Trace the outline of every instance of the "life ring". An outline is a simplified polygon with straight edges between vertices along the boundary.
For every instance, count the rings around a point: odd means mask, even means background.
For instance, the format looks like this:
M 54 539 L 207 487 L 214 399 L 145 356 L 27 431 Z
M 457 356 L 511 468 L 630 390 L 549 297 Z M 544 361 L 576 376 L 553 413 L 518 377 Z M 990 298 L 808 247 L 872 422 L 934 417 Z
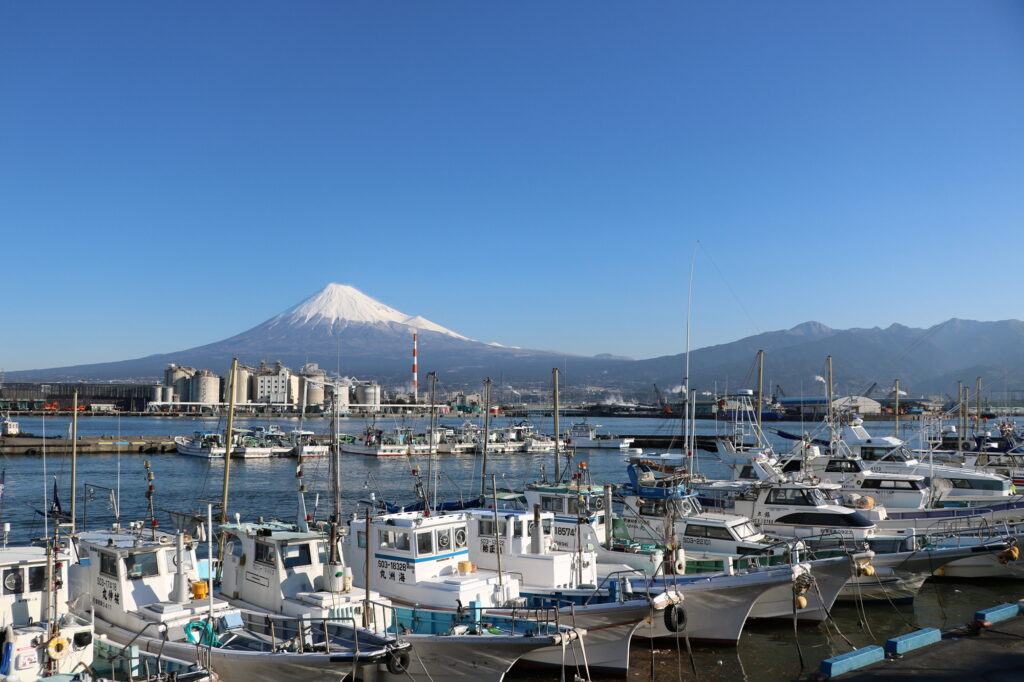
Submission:
M 603 497 L 599 496 L 594 496 L 596 497 L 592 497 L 592 501 L 593 507 L 597 510 L 603 509 L 604 505 L 604 501 Z
M 679 632 L 685 628 L 686 620 L 684 611 L 682 607 L 676 604 L 670 604 L 665 608 L 663 618 L 665 626 L 670 632 Z
M 410 664 L 410 657 L 408 653 L 404 651 L 398 652 L 391 652 L 386 664 L 387 670 L 394 675 L 400 675 L 407 672 Z
M 466 542 L 466 532 L 464 528 L 458 528 L 454 534 L 456 546 L 461 547 L 465 546 Z
M 49 658 L 56 661 L 63 659 L 69 652 L 69 644 L 68 639 L 60 635 L 54 635 L 47 643 L 46 647 Z

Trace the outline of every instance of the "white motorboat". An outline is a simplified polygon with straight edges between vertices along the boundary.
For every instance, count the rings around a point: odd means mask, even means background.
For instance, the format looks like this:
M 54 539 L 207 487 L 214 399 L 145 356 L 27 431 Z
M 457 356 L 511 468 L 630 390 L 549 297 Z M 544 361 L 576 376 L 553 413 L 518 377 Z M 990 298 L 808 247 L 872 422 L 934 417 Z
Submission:
M 568 447 L 584 448 L 617 449 L 626 450 L 631 448 L 633 438 L 624 438 L 611 435 L 599 435 L 597 431 L 602 425 L 592 425 L 585 421 L 576 423 L 571 425 L 568 436 L 565 442 Z

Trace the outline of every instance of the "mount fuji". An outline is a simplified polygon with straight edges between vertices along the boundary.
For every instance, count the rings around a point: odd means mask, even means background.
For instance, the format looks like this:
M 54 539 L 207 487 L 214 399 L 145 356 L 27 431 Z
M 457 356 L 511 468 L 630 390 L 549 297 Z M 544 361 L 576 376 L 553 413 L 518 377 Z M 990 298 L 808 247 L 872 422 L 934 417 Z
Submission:
M 592 370 L 624 361 L 584 357 L 548 351 L 530 350 L 476 341 L 420 316 L 408 315 L 376 300 L 349 285 L 332 283 L 293 307 L 244 332 L 224 340 L 176 352 L 123 361 L 39 370 L 8 372 L 8 378 L 20 381 L 49 381 L 127 379 L 146 380 L 159 378 L 169 362 L 225 373 L 233 356 L 246 364 L 279 361 L 295 370 L 307 362 L 316 362 L 327 371 L 393 383 L 410 381 L 412 333 L 418 334 L 421 385 L 428 371 L 436 371 L 440 380 L 450 384 L 478 384 L 486 375 L 501 376 L 508 381 L 526 382 L 547 380 L 553 365 Z

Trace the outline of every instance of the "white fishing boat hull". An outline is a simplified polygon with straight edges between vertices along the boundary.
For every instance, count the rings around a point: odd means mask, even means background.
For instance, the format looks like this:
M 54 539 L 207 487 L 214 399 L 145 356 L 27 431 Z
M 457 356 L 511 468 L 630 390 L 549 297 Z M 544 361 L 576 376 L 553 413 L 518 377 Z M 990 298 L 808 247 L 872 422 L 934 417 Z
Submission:
M 341 452 L 351 454 L 357 454 L 366 456 L 385 457 L 403 456 L 410 454 L 408 445 L 391 445 L 369 446 L 357 442 L 351 443 L 347 443 L 343 442 L 340 447 Z
M 625 675 L 628 670 L 631 638 L 644 619 L 652 613 L 651 603 L 644 599 L 621 602 L 561 608 L 560 613 L 563 624 L 586 630 L 586 635 L 563 646 L 559 645 L 537 649 L 522 656 L 519 660 L 519 665 L 526 668 L 535 667 L 560 667 L 564 665 L 583 670 L 585 663 L 590 672 L 600 671 L 606 674 Z M 511 615 L 511 609 L 486 609 L 485 613 Z M 521 615 L 528 616 L 531 609 L 517 611 Z
M 360 670 L 360 674 L 370 682 L 439 682 L 443 680 L 475 682 L 501 682 L 505 675 L 521 657 L 541 647 L 560 646 L 561 639 L 575 633 L 563 633 L 562 635 L 547 637 L 454 635 L 402 635 L 412 645 L 407 672 L 391 673 L 384 663 Z
M 800 609 L 794 609 L 796 594 L 792 584 L 776 586 L 767 592 L 756 604 L 750 616 L 754 619 L 775 620 L 783 619 L 791 621 L 794 616 L 794 610 L 797 620 L 803 622 L 820 622 L 826 619 L 829 611 L 852 575 L 853 565 L 848 557 L 836 557 L 831 559 L 820 560 L 801 565 L 807 567 L 817 586 L 813 585 L 802 595 L 807 601 L 807 606 Z
M 322 680 L 326 682 L 340 682 L 351 679 L 353 665 L 351 661 L 339 662 L 337 655 L 313 653 L 273 653 L 200 647 L 193 643 L 164 641 L 153 637 L 141 636 L 97 618 L 95 624 L 95 629 L 121 645 L 133 644 L 143 651 L 156 655 L 162 655 L 190 663 L 198 663 L 201 655 L 210 654 L 210 668 L 219 675 L 221 682 L 308 682 L 312 680 Z
M 263 459 L 289 456 L 292 452 L 292 448 L 276 446 L 254 446 L 244 447 L 233 447 L 231 455 L 233 459 Z

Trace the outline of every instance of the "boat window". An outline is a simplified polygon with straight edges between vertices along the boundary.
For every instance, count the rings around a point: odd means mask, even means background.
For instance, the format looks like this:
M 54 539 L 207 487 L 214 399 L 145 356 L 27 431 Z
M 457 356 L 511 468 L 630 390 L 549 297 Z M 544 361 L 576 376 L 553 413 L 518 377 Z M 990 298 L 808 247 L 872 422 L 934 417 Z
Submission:
M 29 582 L 28 591 L 33 592 L 39 592 L 46 591 L 47 587 L 46 574 L 46 566 L 29 567 L 28 576 Z M 59 569 L 55 569 L 59 575 Z
M 807 504 L 814 506 L 828 505 L 828 500 L 820 490 L 815 488 L 814 488 L 804 490 L 807 500 Z
M 182 556 L 184 561 L 184 568 L 186 572 L 190 571 L 193 567 L 191 553 L 187 550 L 182 552 Z M 166 556 L 168 557 L 169 565 L 176 568 L 178 564 L 177 554 L 175 549 L 171 549 L 166 552 Z
M 12 568 L 3 570 L 3 594 L 7 595 L 16 594 L 20 594 L 24 592 L 24 574 L 21 568 Z
M 564 511 L 563 500 L 561 497 L 555 496 L 542 495 L 540 497 L 541 511 L 549 511 L 557 513 L 561 513 Z
M 296 545 L 287 545 L 282 548 L 282 558 L 285 569 L 311 565 L 312 562 L 310 549 L 307 543 Z
M 416 533 L 417 547 L 417 554 L 420 555 L 433 553 L 433 533 L 430 531 Z
M 127 555 L 124 560 L 128 579 L 135 579 L 159 575 L 158 556 L 156 552 L 137 553 L 132 553 Z
M 379 547 L 408 551 L 410 548 L 410 538 L 408 532 L 402 531 L 379 530 Z
M 100 556 L 100 573 L 113 577 L 118 577 L 117 563 L 116 556 L 101 551 Z
M 227 551 L 229 555 L 240 559 L 244 553 L 243 543 L 240 539 L 234 536 L 229 536 L 227 543 Z
M 846 527 L 855 527 L 868 528 L 874 525 L 858 512 L 846 514 L 823 512 L 799 512 L 781 516 L 777 519 L 776 523 L 811 526 Z
M 811 505 L 811 503 L 805 495 L 804 490 L 797 488 L 775 488 L 770 491 L 766 501 L 769 504 L 798 505 Z
M 641 500 L 640 507 L 640 514 L 647 516 L 664 516 L 666 511 L 665 501 L 660 499 L 653 499 L 647 498 Z
M 357 531 L 357 546 L 360 548 L 366 548 L 366 531 Z
M 870 479 L 865 479 L 861 487 L 865 488 L 885 490 L 909 490 L 918 489 L 916 485 L 917 481 L 909 480 Z
M 273 546 L 262 542 L 256 542 L 255 547 L 255 560 L 256 562 L 276 567 L 276 553 Z
M 733 532 L 739 539 L 743 540 L 757 535 L 758 532 L 749 521 L 731 526 Z
M 453 536 L 454 546 L 458 549 L 465 548 L 467 545 L 467 538 L 466 529 L 463 527 L 459 527 L 454 530 Z
M 791 459 L 783 466 L 782 471 L 784 473 L 790 473 L 797 472 L 801 471 L 801 467 L 802 463 L 801 460 L 795 459 Z
M 752 465 L 744 465 L 741 469 L 738 477 L 744 479 L 751 479 L 756 478 Z
M 522 537 L 523 533 L 523 521 L 519 519 L 512 519 L 511 521 L 513 528 L 513 537 Z
M 444 528 L 436 531 L 436 545 L 439 551 L 448 551 L 451 547 L 451 528 Z
M 482 537 L 491 537 L 495 535 L 495 524 L 493 519 L 480 519 L 478 522 L 478 534 Z M 498 524 L 498 535 L 504 536 L 506 532 L 506 523 L 504 519 L 499 519 Z
M 860 468 L 855 460 L 851 460 L 831 459 L 826 466 L 825 472 L 830 473 L 851 473 L 860 471 Z

